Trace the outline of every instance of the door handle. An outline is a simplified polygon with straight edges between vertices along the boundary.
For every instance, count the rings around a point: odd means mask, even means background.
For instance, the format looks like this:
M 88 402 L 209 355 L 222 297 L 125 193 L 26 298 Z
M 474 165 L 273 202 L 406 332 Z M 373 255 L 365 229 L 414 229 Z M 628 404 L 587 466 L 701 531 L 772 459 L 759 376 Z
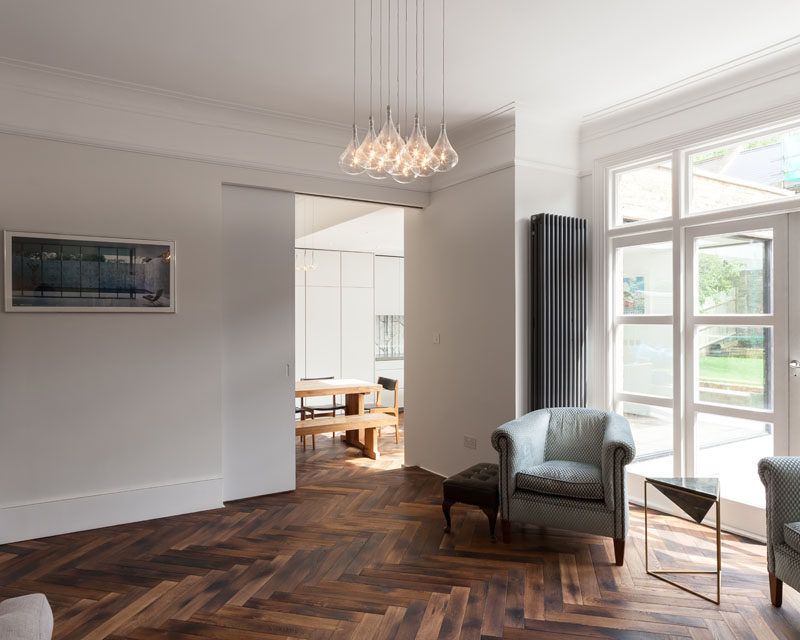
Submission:
M 798 374 L 798 370 L 800 370 L 800 361 L 797 360 L 793 360 L 789 362 L 789 366 L 792 371 L 793 375 L 796 377 Z

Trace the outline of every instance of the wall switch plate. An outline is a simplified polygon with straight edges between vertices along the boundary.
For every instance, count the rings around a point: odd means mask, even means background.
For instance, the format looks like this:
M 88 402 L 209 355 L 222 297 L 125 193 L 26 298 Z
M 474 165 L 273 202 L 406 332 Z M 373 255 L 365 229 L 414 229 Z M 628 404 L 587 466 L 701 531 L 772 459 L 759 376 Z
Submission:
M 464 435 L 464 447 L 470 449 L 477 450 L 477 438 L 473 436 Z
M 433 343 L 436 344 L 440 344 L 440 334 L 438 333 L 434 333 L 433 336 Z

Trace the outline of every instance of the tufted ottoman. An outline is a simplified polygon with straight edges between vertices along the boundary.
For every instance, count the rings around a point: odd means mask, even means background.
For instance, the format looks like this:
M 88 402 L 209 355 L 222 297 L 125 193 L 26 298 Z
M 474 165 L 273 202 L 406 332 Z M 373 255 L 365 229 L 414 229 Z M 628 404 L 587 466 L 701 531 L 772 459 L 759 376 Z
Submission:
M 495 542 L 495 527 L 499 504 L 499 495 L 498 491 L 499 471 L 497 464 L 487 463 L 479 463 L 445 479 L 443 483 L 443 500 L 442 507 L 446 521 L 445 532 L 449 533 L 451 529 L 450 507 L 457 502 L 478 506 L 485 513 L 489 520 L 491 540 Z

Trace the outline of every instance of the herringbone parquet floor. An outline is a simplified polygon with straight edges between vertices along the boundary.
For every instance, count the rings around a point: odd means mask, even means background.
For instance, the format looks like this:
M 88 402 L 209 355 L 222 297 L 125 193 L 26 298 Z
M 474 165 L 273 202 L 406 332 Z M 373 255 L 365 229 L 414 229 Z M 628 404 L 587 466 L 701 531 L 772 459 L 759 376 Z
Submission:
M 514 526 L 512 544 L 490 543 L 485 516 L 475 508 L 454 506 L 453 535 L 442 534 L 440 478 L 420 469 L 401 469 L 401 450 L 388 436 L 380 439 L 385 456 L 375 463 L 327 437 L 318 438 L 317 450 L 297 451 L 299 488 L 295 492 L 235 502 L 223 509 L 0 546 L 0 598 L 42 590 L 50 598 L 56 617 L 56 638 L 67 640 L 109 638 L 139 640 L 251 640 L 275 638 L 541 638 L 547 640 L 599 638 L 800 638 L 800 597 L 787 587 L 782 610 L 772 609 L 768 599 L 763 545 L 725 534 L 723 596 L 720 607 L 707 603 L 644 574 L 642 511 L 634 508 L 624 567 L 613 566 L 611 540 L 528 526 Z M 708 530 L 661 516 L 651 522 L 657 532 L 653 562 L 714 561 L 713 542 Z

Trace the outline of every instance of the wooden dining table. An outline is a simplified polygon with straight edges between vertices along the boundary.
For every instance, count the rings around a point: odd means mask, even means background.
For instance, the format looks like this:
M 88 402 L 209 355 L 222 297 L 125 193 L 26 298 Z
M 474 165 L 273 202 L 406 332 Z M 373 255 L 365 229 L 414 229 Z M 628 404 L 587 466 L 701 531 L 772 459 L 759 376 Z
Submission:
M 302 380 L 295 383 L 295 398 L 303 398 L 341 395 L 345 396 L 345 420 L 335 419 L 340 429 L 345 430 L 345 440 L 347 444 L 361 449 L 365 456 L 375 459 L 378 455 L 375 437 L 365 437 L 365 428 L 358 428 L 359 420 L 348 423 L 346 416 L 364 415 L 365 396 L 370 393 L 379 391 L 382 387 L 376 383 L 355 379 L 323 379 L 321 380 Z

